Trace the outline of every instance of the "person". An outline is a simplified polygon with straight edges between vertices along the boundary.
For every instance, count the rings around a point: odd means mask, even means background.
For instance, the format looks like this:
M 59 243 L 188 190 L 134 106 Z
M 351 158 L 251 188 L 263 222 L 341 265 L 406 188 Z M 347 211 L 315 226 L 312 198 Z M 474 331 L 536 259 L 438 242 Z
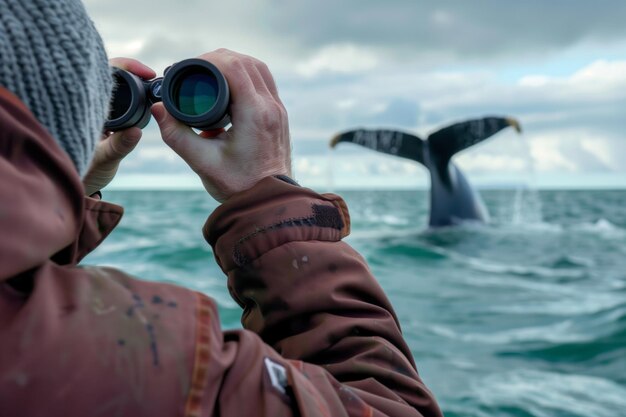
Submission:
M 0 416 L 357 416 L 441 416 L 434 397 L 421 380 L 390 303 L 359 254 L 342 240 L 350 231 L 350 218 L 344 201 L 336 195 L 320 194 L 296 184 L 291 178 L 288 117 L 268 67 L 256 59 L 223 49 L 201 55 L 223 71 L 231 87 L 231 129 L 197 134 L 172 118 L 159 103 L 151 108 L 165 142 L 198 174 L 207 191 L 222 204 L 208 218 L 202 231 L 227 279 L 228 290 L 243 309 L 241 330 L 221 331 L 216 303 L 204 294 L 177 286 L 140 280 L 113 268 L 81 265 L 82 258 L 100 244 L 120 220 L 123 208 L 100 200 L 98 192 L 110 181 L 120 162 L 138 143 L 142 132 L 136 128 L 100 137 L 112 90 L 110 70 L 101 40 L 79 0 L 0 0 Z M 116 59 L 111 62 L 147 79 L 154 76 L 154 71 L 132 59 Z

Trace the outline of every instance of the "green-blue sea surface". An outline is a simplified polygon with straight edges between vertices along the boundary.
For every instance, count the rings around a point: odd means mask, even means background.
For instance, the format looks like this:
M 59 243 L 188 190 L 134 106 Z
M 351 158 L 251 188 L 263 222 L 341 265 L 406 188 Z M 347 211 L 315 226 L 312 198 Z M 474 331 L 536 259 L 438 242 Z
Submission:
M 492 216 L 489 226 L 473 225 L 437 230 L 427 230 L 428 198 L 427 191 L 339 191 L 348 203 L 352 218 L 352 233 L 347 241 L 364 256 L 394 305 L 422 377 L 435 394 L 447 416 L 499 416 L 626 417 L 626 191 L 546 191 L 510 190 L 481 192 Z M 125 206 L 125 217 L 111 236 L 87 259 L 85 263 L 113 265 L 145 279 L 179 284 L 207 293 L 219 303 L 223 328 L 239 327 L 240 310 L 225 288 L 225 277 L 215 263 L 210 247 L 202 238 L 201 227 L 216 204 L 205 192 L 112 191 L 105 194 L 106 199 Z

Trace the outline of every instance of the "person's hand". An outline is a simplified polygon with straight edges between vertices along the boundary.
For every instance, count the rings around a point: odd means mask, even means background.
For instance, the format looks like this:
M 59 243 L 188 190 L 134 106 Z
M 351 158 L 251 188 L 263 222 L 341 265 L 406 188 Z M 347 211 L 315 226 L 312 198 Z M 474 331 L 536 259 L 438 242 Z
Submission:
M 91 195 L 100 190 L 110 183 L 114 177 L 123 158 L 127 156 L 137 145 L 142 135 L 141 129 L 135 127 L 113 133 L 111 132 L 105 132 L 96 146 L 95 152 L 89 168 L 83 179 L 83 183 L 86 195 Z M 151 69 L 138 61 L 128 58 L 114 58 L 109 61 L 110 65 L 126 70 L 144 79 L 150 79 L 155 77 L 156 73 Z
M 194 130 L 173 118 L 160 103 L 152 105 L 152 112 L 159 125 L 163 139 L 200 177 L 206 190 L 219 202 L 223 202 L 236 193 L 250 188 L 263 178 L 276 175 L 291 175 L 291 148 L 287 113 L 279 97 L 273 77 L 265 64 L 254 58 L 224 49 L 199 56 L 215 65 L 224 75 L 228 82 L 231 96 L 230 109 L 232 126 L 228 131 L 221 130 L 196 134 Z

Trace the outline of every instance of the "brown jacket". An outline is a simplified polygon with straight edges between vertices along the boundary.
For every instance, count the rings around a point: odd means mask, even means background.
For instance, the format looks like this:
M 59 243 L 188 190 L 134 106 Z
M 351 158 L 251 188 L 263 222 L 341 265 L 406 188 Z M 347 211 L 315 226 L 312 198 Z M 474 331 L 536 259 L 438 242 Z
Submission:
M 221 332 L 215 301 L 202 294 L 175 286 L 138 280 L 116 269 L 77 265 L 81 259 L 105 238 L 122 217 L 122 207 L 82 196 L 84 190 L 71 162 L 18 99 L 0 87 L 0 417 L 55 416 L 319 416 L 441 416 L 435 400 L 419 378 L 390 303 L 370 273 L 364 260 L 341 239 L 349 232 L 349 213 L 339 196 L 323 195 L 270 178 L 227 201 L 209 217 L 203 232 L 227 278 L 228 289 L 243 309 L 242 322 L 246 330 Z

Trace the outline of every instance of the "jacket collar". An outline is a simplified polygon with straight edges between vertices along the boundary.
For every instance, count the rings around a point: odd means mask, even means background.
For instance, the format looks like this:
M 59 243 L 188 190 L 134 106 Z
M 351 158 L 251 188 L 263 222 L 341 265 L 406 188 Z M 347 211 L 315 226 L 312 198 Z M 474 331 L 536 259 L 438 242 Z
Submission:
M 0 282 L 40 265 L 50 259 L 61 264 L 75 264 L 98 245 L 120 221 L 123 211 L 121 207 L 84 196 L 82 183 L 71 160 L 19 99 L 4 88 L 0 87 Z

